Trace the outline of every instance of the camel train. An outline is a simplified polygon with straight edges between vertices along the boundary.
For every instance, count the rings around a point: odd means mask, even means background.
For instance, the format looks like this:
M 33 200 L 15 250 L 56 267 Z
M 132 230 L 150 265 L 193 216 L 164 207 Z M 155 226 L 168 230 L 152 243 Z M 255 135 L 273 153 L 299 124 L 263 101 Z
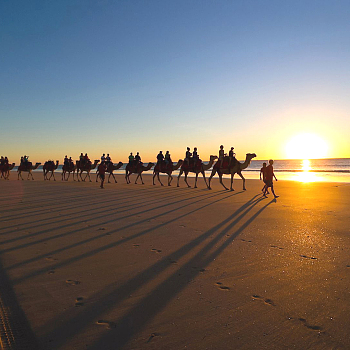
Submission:
M 213 177 L 217 174 L 221 185 L 227 190 L 233 191 L 233 178 L 236 173 L 243 181 L 243 190 L 246 190 L 244 177 L 241 172 L 248 167 L 256 154 L 247 152 L 245 161 L 241 163 L 235 158 L 226 156 L 219 158 L 215 155 L 211 155 L 209 161 L 206 165 L 202 160 L 190 158 L 183 160 L 180 159 L 175 165 L 172 161 L 158 161 L 156 164 L 151 162 L 146 165 L 142 163 L 128 163 L 125 168 L 125 179 L 127 184 L 131 184 L 130 175 L 136 174 L 135 184 L 137 184 L 139 178 L 144 185 L 142 173 L 149 170 L 153 167 L 153 186 L 156 178 L 162 187 L 163 185 L 159 174 L 167 174 L 167 185 L 170 186 L 173 179 L 172 173 L 177 170 L 179 171 L 177 178 L 177 187 L 180 187 L 180 179 L 184 173 L 184 181 L 187 187 L 191 187 L 188 182 L 188 173 L 195 173 L 194 188 L 197 188 L 198 175 L 201 174 L 208 189 L 211 189 L 211 182 Z M 96 169 L 100 161 L 96 159 L 93 163 L 89 160 L 84 162 L 79 160 L 74 164 L 73 162 L 65 163 L 62 167 L 62 172 L 61 181 L 68 181 L 71 173 L 73 173 L 73 180 L 79 182 L 88 180 L 91 182 L 90 174 L 91 170 Z M 18 167 L 18 178 L 23 180 L 22 173 L 28 172 L 27 180 L 34 179 L 32 171 L 38 168 L 41 163 L 36 163 L 34 166 L 31 162 L 21 163 Z M 56 181 L 54 172 L 59 166 L 58 159 L 56 162 L 50 161 L 45 162 L 43 166 L 44 180 L 52 180 Z M 110 183 L 111 176 L 117 184 L 113 171 L 120 169 L 123 165 L 122 161 L 116 164 L 107 161 L 104 172 L 108 174 L 108 183 Z M 1 179 L 9 180 L 10 171 L 14 168 L 15 164 L 7 164 L 0 164 Z M 230 175 L 230 184 L 229 189 L 223 182 L 223 175 Z M 208 180 L 205 175 L 205 171 L 212 170 Z M 96 182 L 101 178 L 99 168 L 97 171 Z

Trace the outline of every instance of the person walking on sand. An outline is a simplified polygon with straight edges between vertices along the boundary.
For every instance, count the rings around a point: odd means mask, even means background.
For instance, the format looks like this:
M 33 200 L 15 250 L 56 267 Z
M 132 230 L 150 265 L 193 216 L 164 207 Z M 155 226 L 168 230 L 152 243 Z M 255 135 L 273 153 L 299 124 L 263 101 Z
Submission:
M 273 159 L 269 160 L 269 166 L 266 167 L 266 180 L 265 189 L 263 195 L 264 197 L 268 197 L 266 195 L 270 186 L 271 190 L 271 191 L 274 196 L 274 198 L 278 198 L 279 196 L 276 195 L 274 191 L 273 184 L 273 179 L 274 177 L 277 182 L 277 179 L 275 175 L 274 176 L 273 165 L 274 161 L 272 160 Z
M 105 187 L 103 186 L 105 179 L 105 173 L 107 169 L 107 167 L 105 161 L 103 161 L 99 164 L 98 169 L 98 173 L 101 180 L 101 183 L 100 188 L 102 189 Z
M 262 192 L 264 192 L 266 187 L 266 173 L 267 165 L 266 167 L 267 163 L 265 162 L 264 161 L 263 166 L 260 170 L 260 180 L 263 180 L 264 184 L 263 189 L 262 187 Z M 268 190 L 266 194 L 269 194 Z

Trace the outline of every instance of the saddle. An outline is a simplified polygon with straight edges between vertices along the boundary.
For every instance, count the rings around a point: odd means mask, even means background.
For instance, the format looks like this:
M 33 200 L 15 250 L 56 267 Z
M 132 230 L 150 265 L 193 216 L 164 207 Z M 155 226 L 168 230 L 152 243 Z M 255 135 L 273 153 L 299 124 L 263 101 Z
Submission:
M 237 161 L 237 160 L 234 156 L 232 159 L 230 165 L 230 157 L 226 156 L 225 156 L 223 160 L 222 167 L 224 169 L 230 169 L 236 165 Z M 214 169 L 220 169 L 220 165 L 221 163 L 219 159 L 214 166 Z

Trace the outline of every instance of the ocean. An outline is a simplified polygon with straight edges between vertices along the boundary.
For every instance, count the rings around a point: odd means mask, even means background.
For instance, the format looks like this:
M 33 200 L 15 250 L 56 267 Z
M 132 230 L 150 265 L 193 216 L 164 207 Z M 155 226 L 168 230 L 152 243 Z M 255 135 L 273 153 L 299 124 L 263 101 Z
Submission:
M 276 177 L 280 180 L 287 180 L 307 182 L 321 181 L 334 182 L 346 182 L 350 183 L 350 158 L 340 158 L 336 159 L 325 159 L 295 160 L 274 160 L 274 170 Z M 260 168 L 261 168 L 264 161 L 268 164 L 268 160 L 252 160 L 252 161 L 249 167 L 243 171 L 243 174 L 246 179 L 259 179 Z M 115 174 L 124 174 L 126 164 L 124 164 L 121 169 L 115 171 Z M 42 172 L 42 165 L 34 171 L 35 173 Z M 62 169 L 62 165 L 60 165 L 56 171 L 57 173 L 61 173 Z M 206 171 L 206 176 L 210 176 L 211 170 Z M 174 171 L 173 175 L 177 176 L 179 171 Z M 146 173 L 151 174 L 153 170 L 151 170 Z M 95 173 L 96 169 L 91 171 L 91 173 Z M 241 179 L 236 174 L 235 178 Z M 12 172 L 17 170 L 16 166 Z M 193 174 L 188 175 L 193 177 Z

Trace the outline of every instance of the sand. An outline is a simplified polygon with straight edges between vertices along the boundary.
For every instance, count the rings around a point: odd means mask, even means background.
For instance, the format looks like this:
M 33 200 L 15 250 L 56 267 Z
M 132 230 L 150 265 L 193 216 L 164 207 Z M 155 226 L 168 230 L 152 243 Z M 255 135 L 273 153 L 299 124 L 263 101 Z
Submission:
M 144 176 L 145 185 L 126 184 L 122 176 L 117 176 L 118 184 L 107 184 L 102 191 L 95 182 L 90 183 L 42 181 L 42 174 L 34 174 L 35 181 L 17 181 L 14 173 L 9 181 L 0 181 L 2 200 L 0 212 L 0 236 L 2 273 L 0 290 L 15 317 L 22 312 L 22 329 L 29 328 L 20 337 L 38 341 L 33 348 L 50 349 L 333 349 L 349 349 L 350 279 L 350 183 L 303 183 L 282 180 L 275 184 L 276 193 L 281 196 L 275 201 L 271 196 L 265 200 L 261 194 L 262 183 L 257 180 L 246 180 L 247 191 L 242 191 L 242 180 L 236 179 L 233 192 L 224 191 L 215 178 L 212 183 L 213 189 L 209 192 L 201 179 L 197 189 L 187 188 L 181 179 L 181 188 L 152 186 L 150 176 Z

